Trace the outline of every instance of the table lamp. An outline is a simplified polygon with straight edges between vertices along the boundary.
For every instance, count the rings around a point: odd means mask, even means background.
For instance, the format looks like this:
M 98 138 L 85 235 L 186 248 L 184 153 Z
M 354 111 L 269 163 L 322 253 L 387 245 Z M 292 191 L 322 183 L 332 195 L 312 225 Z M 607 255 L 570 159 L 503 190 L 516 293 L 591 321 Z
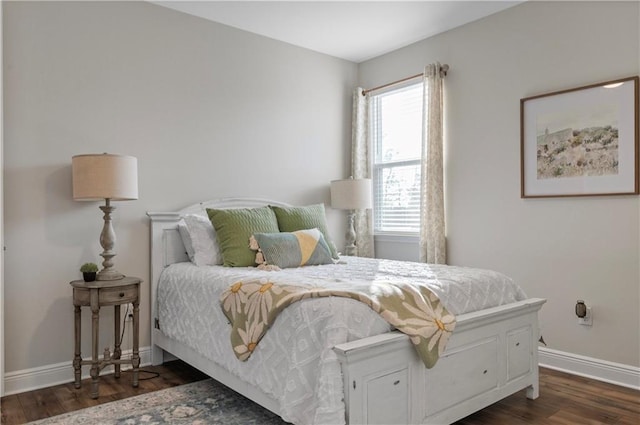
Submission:
M 77 155 L 72 157 L 73 200 L 90 201 L 105 200 L 105 205 L 99 207 L 104 213 L 104 223 L 100 238 L 100 243 L 103 249 L 101 255 L 104 260 L 102 264 L 103 269 L 98 272 L 96 279 L 105 281 L 121 279 L 125 276 L 114 268 L 113 258 L 116 254 L 114 248 L 116 239 L 111 220 L 111 213 L 116 209 L 111 205 L 111 201 L 133 200 L 138 199 L 137 164 L 137 158 L 130 156 L 126 156 L 103 153 L 104 154 L 93 154 Z
M 354 226 L 355 212 L 359 210 L 372 208 L 372 183 L 371 179 L 358 179 L 348 178 L 350 179 L 337 180 L 331 181 L 331 207 L 338 209 L 349 210 L 347 231 L 345 237 L 345 255 L 357 255 L 356 238 L 356 234 Z

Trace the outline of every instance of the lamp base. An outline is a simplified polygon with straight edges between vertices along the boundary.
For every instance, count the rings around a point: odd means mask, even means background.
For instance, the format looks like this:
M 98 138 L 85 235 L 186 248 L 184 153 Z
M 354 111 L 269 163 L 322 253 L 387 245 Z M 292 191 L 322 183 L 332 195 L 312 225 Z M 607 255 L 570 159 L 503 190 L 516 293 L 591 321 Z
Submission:
M 348 256 L 357 256 L 357 248 L 355 245 L 351 244 L 352 245 L 347 245 L 345 248 L 345 255 Z
M 99 271 L 96 277 L 97 281 L 110 281 L 122 279 L 124 275 L 113 268 L 114 264 L 113 259 L 116 255 L 113 249 L 115 244 L 116 239 L 111 220 L 111 213 L 116 209 L 110 203 L 110 199 L 105 199 L 105 206 L 101 206 L 99 207 L 103 212 L 104 225 L 100 237 L 100 243 L 104 251 L 100 255 L 104 260 L 102 264 L 103 269 Z
M 357 256 L 356 235 L 354 223 L 355 219 L 355 213 L 352 209 L 348 215 L 348 222 L 347 231 L 345 237 L 346 246 L 345 247 L 345 255 L 350 256 Z
M 110 281 L 123 279 L 125 276 L 121 273 L 115 270 L 108 270 L 104 269 L 99 272 L 98 272 L 96 276 L 96 280 L 101 281 Z

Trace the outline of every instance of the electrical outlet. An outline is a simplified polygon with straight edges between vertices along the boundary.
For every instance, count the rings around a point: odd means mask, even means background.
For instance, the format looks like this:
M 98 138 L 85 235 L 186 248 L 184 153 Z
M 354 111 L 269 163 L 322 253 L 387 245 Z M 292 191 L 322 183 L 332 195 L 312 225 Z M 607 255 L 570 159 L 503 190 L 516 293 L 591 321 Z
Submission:
M 588 306 L 586 308 L 586 313 L 585 317 L 581 318 L 578 318 L 578 324 L 586 326 L 591 326 L 593 325 L 593 321 L 592 308 Z

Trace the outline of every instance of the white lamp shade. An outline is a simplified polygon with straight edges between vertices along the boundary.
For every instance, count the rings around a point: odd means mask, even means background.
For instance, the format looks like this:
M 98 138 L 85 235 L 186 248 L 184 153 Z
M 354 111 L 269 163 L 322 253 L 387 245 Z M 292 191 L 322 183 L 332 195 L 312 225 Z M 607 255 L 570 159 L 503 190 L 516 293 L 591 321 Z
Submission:
M 137 159 L 131 156 L 116 155 L 104 153 L 105 154 L 95 154 L 77 155 L 72 157 L 73 199 L 78 200 L 99 200 L 103 199 L 120 200 L 134 200 L 138 198 Z
M 331 181 L 331 204 L 333 208 L 340 209 L 350 210 L 367 209 L 372 208 L 372 183 L 371 179 L 345 179 Z

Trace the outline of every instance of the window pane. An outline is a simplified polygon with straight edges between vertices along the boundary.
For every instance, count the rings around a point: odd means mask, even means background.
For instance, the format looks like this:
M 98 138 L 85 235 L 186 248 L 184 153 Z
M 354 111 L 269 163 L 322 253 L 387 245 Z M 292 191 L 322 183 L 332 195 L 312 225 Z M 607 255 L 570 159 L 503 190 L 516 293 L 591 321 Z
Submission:
M 377 169 L 375 180 L 375 230 L 383 232 L 418 232 L 420 225 L 420 164 L 416 163 L 411 165 L 381 167 Z
M 421 154 L 422 120 L 422 107 L 423 85 L 421 83 L 376 96 L 373 107 L 375 111 L 374 122 L 374 139 L 377 143 L 376 150 L 376 163 L 395 161 L 400 161 L 420 158 Z

